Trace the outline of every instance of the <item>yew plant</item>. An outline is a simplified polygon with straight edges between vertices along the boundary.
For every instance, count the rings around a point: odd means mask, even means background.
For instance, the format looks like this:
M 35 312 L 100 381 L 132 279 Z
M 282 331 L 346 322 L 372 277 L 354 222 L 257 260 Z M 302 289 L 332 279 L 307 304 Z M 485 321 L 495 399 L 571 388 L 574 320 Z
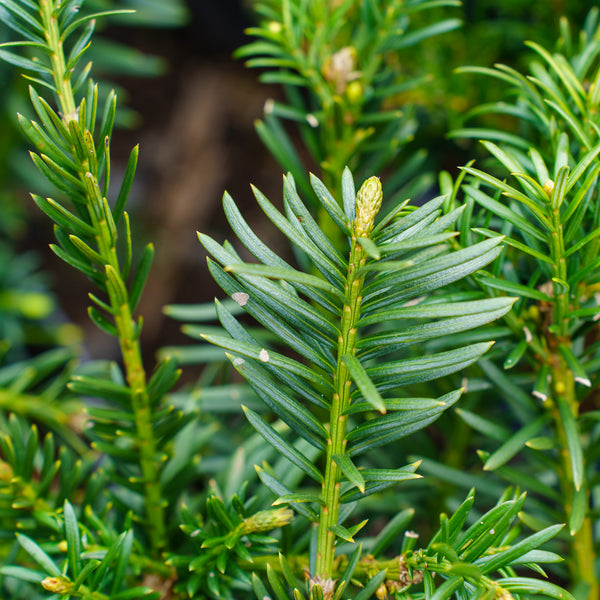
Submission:
M 463 71 L 500 80 L 508 89 L 512 99 L 474 109 L 467 122 L 485 126 L 458 130 L 452 135 L 478 137 L 497 166 L 485 172 L 474 166 L 464 168 L 468 181 L 461 189 L 468 207 L 464 218 L 461 245 L 502 234 L 507 247 L 488 272 L 471 281 L 491 297 L 520 296 L 512 311 L 504 317 L 508 335 L 497 350 L 496 359 L 480 363 L 486 376 L 519 425 L 517 433 L 509 433 L 514 426 L 462 413 L 463 418 L 495 442 L 482 451 L 483 469 L 503 474 L 537 495 L 541 508 L 528 518 L 537 525 L 557 519 L 567 521 L 568 529 L 562 537 L 567 547 L 569 575 L 579 598 L 600 598 L 598 579 L 597 494 L 598 417 L 597 404 L 599 271 L 600 225 L 598 176 L 600 147 L 598 111 L 600 104 L 600 15 L 597 8 L 590 12 L 581 31 L 574 35 L 568 22 L 562 19 L 557 47 L 553 52 L 529 41 L 528 45 L 534 53 L 526 75 L 501 64 L 492 69 L 466 67 Z M 518 123 L 518 135 L 491 127 L 481 119 L 490 114 L 510 115 Z M 508 462 L 518 454 L 521 459 L 515 481 Z
M 478 510 L 473 489 L 449 511 L 439 502 L 439 523 L 425 544 L 408 526 L 415 510 L 404 507 L 403 492 L 418 478 L 419 461 L 403 459 L 382 465 L 382 451 L 434 423 L 465 392 L 453 375 L 476 364 L 493 347 L 485 325 L 509 315 L 525 285 L 491 287 L 481 270 L 503 258 L 506 245 L 518 246 L 509 232 L 464 243 L 473 202 L 455 206 L 458 189 L 417 206 L 405 199 L 384 204 L 383 184 L 374 173 L 356 180 L 343 162 L 328 161 L 325 178 L 302 174 L 302 187 L 291 173 L 284 176 L 281 210 L 255 188 L 254 195 L 267 220 L 293 248 L 294 262 L 271 249 L 254 233 L 232 198 L 225 193 L 222 206 L 234 238 L 221 242 L 202 232 L 198 237 L 208 256 L 208 271 L 229 298 L 214 304 L 219 327 L 201 326 L 194 331 L 222 350 L 249 384 L 242 389 L 242 408 L 255 433 L 210 469 L 216 448 L 234 448 L 235 436 L 202 413 L 198 396 L 220 390 L 174 390 L 179 374 L 174 358 L 163 358 L 151 371 L 142 359 L 143 320 L 135 312 L 152 264 L 153 246 L 146 243 L 136 261 L 127 204 L 135 175 L 138 149 L 134 147 L 121 182 L 113 182 L 110 147 L 118 100 L 113 91 L 102 97 L 83 58 L 93 38 L 96 15 L 87 13 L 81 0 L 0 0 L 2 20 L 21 39 L 2 45 L 0 56 L 20 69 L 30 81 L 31 116 L 18 116 L 21 129 L 32 149 L 31 158 L 54 197 L 33 195 L 34 202 L 54 224 L 56 255 L 85 276 L 91 285 L 89 317 L 120 345 L 120 362 L 70 365 L 68 370 L 12 368 L 2 373 L 0 384 L 22 404 L 28 401 L 23 389 L 38 386 L 53 409 L 51 417 L 31 411 L 1 418 L 1 583 L 4 597 L 103 600 L 192 598 L 325 599 L 412 598 L 441 599 L 548 597 L 568 600 L 574 596 L 546 577 L 543 566 L 562 562 L 561 554 L 540 548 L 563 530 L 561 517 L 523 534 L 525 492 L 513 486 Z M 404 13 L 394 2 L 370 2 L 356 14 L 350 2 L 289 2 L 260 4 L 272 24 L 266 32 L 304 31 L 307 15 L 326 20 L 351 15 L 379 28 L 383 46 L 364 28 L 365 46 L 354 51 L 373 57 L 371 84 L 391 77 L 389 66 L 376 58 L 456 24 L 431 25 L 412 37 L 403 28 L 411 11 L 423 15 L 450 2 L 406 2 Z M 590 206 L 582 183 L 594 174 L 592 147 L 576 159 L 571 188 L 565 182 L 569 156 L 562 141 L 556 183 L 541 186 L 555 213 L 568 189 L 578 197 L 569 217 Z M 578 507 L 587 500 L 580 448 L 574 446 L 573 396 L 556 401 L 570 458 L 558 468 Z M 566 248 L 550 236 L 557 318 L 568 314 Z M 555 356 L 566 387 L 584 376 L 561 323 L 548 332 L 559 337 Z M 65 424 L 71 399 L 85 405 L 86 429 L 76 433 Z M 320 127 L 325 144 L 339 114 L 335 97 Z M 567 510 L 570 531 L 585 524 L 586 513 Z M 394 508 L 375 526 L 378 502 L 391 498 Z M 471 176 L 496 185 L 495 176 L 469 167 Z M 575 245 L 580 250 L 593 238 L 593 229 Z M 274 66 L 294 69 L 298 63 L 276 60 Z M 514 295 L 488 293 L 490 288 L 514 291 Z M 547 160 L 532 159 L 539 172 Z M 324 57 L 322 73 L 334 68 Z M 484 341 L 470 339 L 481 329 Z

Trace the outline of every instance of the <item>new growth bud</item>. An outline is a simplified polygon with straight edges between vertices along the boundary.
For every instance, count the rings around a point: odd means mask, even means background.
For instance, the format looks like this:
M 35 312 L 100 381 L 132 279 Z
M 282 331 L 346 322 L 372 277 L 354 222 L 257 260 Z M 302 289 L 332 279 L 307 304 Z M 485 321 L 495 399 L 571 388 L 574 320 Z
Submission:
M 354 231 L 357 237 L 368 237 L 373 227 L 375 218 L 382 204 L 382 188 L 381 183 L 378 177 L 374 176 L 366 180 L 361 187 L 356 196 L 356 215 L 354 223 Z
M 68 579 L 64 577 L 47 577 L 42 580 L 41 584 L 44 589 L 50 592 L 62 594 L 67 594 L 73 591 L 73 583 Z
M 549 179 L 544 183 L 543 188 L 545 192 L 549 199 L 551 197 L 554 187 L 554 181 L 553 181 Z
M 293 517 L 293 511 L 286 508 L 281 508 L 277 509 L 260 511 L 243 520 L 243 533 L 250 534 L 248 533 L 264 532 L 284 526 L 290 523 Z

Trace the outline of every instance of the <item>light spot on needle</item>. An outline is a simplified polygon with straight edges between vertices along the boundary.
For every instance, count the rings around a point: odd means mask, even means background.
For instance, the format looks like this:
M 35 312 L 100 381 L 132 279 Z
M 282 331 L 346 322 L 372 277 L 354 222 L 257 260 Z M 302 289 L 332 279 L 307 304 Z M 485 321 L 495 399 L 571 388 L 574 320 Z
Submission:
M 232 294 L 232 298 L 240 307 L 244 306 L 247 302 L 249 298 L 248 294 L 244 292 L 236 292 Z

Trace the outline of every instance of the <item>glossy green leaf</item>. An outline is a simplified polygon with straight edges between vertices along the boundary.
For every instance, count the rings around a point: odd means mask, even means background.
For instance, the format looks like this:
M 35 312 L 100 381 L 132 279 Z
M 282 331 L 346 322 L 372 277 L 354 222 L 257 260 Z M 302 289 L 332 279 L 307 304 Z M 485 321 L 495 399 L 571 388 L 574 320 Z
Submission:
M 346 233 L 350 233 L 348 224 L 344 213 L 337 202 L 323 183 L 315 176 L 311 173 L 310 180 L 314 191 L 320 200 L 324 208 L 339 228 Z
M 328 370 L 333 359 L 329 360 L 327 354 L 313 344 L 307 344 L 303 338 L 292 328 L 282 321 L 279 317 L 257 303 L 249 303 L 244 306 L 245 310 L 267 329 L 278 335 L 283 342 L 303 356 L 310 360 L 319 367 Z M 225 273 L 213 262 L 209 260 L 208 264 L 210 273 L 220 286 L 230 295 L 240 293 L 244 288 L 232 278 Z
M 553 210 L 559 210 L 562 204 L 566 194 L 569 174 L 570 170 L 567 165 L 559 170 L 554 183 L 550 200 Z
M 362 318 L 358 325 L 363 326 L 388 321 L 392 319 L 412 319 L 454 317 L 465 316 L 474 316 L 483 313 L 494 312 L 505 309 L 509 309 L 516 300 L 512 298 L 490 298 L 465 302 L 423 302 L 413 306 L 405 306 L 384 311 Z
M 400 410 L 409 411 L 414 410 L 418 411 L 439 408 L 446 405 L 443 397 L 438 399 L 434 398 L 388 398 L 384 399 L 386 411 L 393 411 Z M 351 414 L 372 411 L 374 406 L 367 402 L 353 402 L 350 407 L 346 410 L 345 414 Z
M 514 563 L 521 557 L 545 543 L 557 535 L 564 525 L 554 525 L 534 534 L 504 550 L 489 557 L 483 557 L 475 561 L 475 564 L 479 565 L 483 574 L 488 574 Z
M 345 477 L 359 489 L 361 493 L 365 493 L 365 480 L 362 474 L 354 464 L 348 455 L 335 454 L 333 459 L 344 475 Z
M 88 314 L 92 322 L 98 327 L 109 335 L 114 337 L 118 337 L 118 332 L 114 324 L 109 321 L 105 316 L 94 307 L 90 306 L 88 309 Z
M 334 600 L 338 600 L 342 598 L 349 582 L 353 579 L 354 572 L 359 561 L 362 551 L 362 544 L 359 543 L 348 559 L 348 562 L 342 575 L 339 580 L 338 588 L 337 588 Z
M 587 387 L 591 387 L 591 382 L 579 360 L 572 351 L 571 347 L 565 344 L 559 344 L 559 350 L 565 361 L 572 372 L 575 382 L 576 382 Z
M 136 11 L 125 9 L 119 10 L 111 10 L 94 13 L 84 16 L 70 23 L 62 32 L 61 37 L 61 41 L 65 40 L 78 28 L 87 23 L 100 17 L 104 17 L 120 15 L 132 14 Z
M 283 504 L 306 503 L 310 503 L 315 502 L 321 505 L 325 504 L 321 497 L 313 494 L 301 493 L 292 493 L 288 494 L 285 494 L 279 497 L 274 501 L 272 502 L 272 506 L 277 506 Z
M 91 247 L 78 237 L 74 235 L 69 235 L 69 239 L 75 248 L 86 258 L 91 264 L 95 264 L 100 267 L 104 266 L 104 260 L 102 256 L 96 251 L 91 248 Z
M 266 246 L 254 233 L 243 218 L 237 207 L 229 195 L 226 193 L 223 198 L 223 205 L 229 223 L 240 240 L 255 257 L 266 265 L 291 269 L 292 267 Z M 202 234 L 198 234 L 199 239 L 205 247 L 217 260 L 223 264 L 227 264 L 238 261 L 232 257 L 227 258 L 217 253 L 218 247 L 209 237 Z M 303 286 L 299 284 L 294 285 L 311 299 L 321 304 L 329 305 L 330 301 L 322 296 L 322 292 L 315 290 L 309 286 Z M 324 254 L 322 258 L 328 261 L 327 257 Z M 280 214 L 278 219 L 282 219 Z
M 500 578 L 495 582 L 500 586 L 511 592 L 527 594 L 538 594 L 558 600 L 575 600 L 574 596 L 559 586 L 550 582 L 526 577 L 507 577 Z
M 583 483 L 584 475 L 584 464 L 583 449 L 581 444 L 582 440 L 578 430 L 578 426 L 572 411 L 565 399 L 559 396 L 555 400 L 558 407 L 561 420 L 561 425 L 565 434 L 569 459 L 572 471 L 573 483 L 576 490 L 580 489 Z
M 355 218 L 356 192 L 352 174 L 348 167 L 345 167 L 342 176 L 342 192 L 344 213 L 349 223 L 353 223 Z
M 364 588 L 354 595 L 353 600 L 370 600 L 376 591 L 379 587 L 384 581 L 386 577 L 386 572 L 385 570 L 378 573 L 368 581 Z
M 280 497 L 293 494 L 294 493 L 275 477 L 264 469 L 254 466 L 261 481 L 265 486 L 268 489 L 278 497 Z M 318 522 L 318 514 L 306 503 L 300 503 L 296 502 L 291 504 L 291 507 L 297 512 L 307 517 L 311 522 Z
M 319 483 L 322 483 L 323 478 L 319 470 L 303 455 L 295 448 L 287 442 L 255 412 L 246 407 L 242 406 L 249 421 L 252 425 L 263 437 L 268 442 L 278 451 L 306 474 Z
M 286 359 L 281 365 L 275 365 L 270 359 L 271 355 L 253 336 L 249 334 L 218 301 L 216 305 L 219 319 L 230 335 L 253 348 L 248 356 L 257 357 L 263 365 L 258 369 L 259 362 L 254 361 L 249 369 L 241 360 L 234 361 L 234 366 L 245 373 L 262 391 L 266 392 L 273 387 L 267 380 L 264 371 L 268 371 L 270 375 L 275 377 L 281 383 L 288 386 L 301 396 L 316 406 L 327 408 L 328 404 L 326 398 L 333 389 L 330 380 L 317 370 L 309 369 L 313 375 L 306 373 L 302 375 L 293 371 L 305 369 L 302 365 L 290 359 Z M 279 402 L 278 398 L 281 394 L 281 390 L 275 390 L 273 401 Z
M 397 482 L 415 478 L 413 475 L 421 462 L 418 461 L 414 463 L 401 468 L 396 469 L 366 468 L 361 471 L 365 481 L 369 482 L 374 481 L 393 481 Z M 421 477 L 419 474 L 417 477 Z
M 40 172 L 53 184 L 55 188 L 65 193 L 70 196 L 76 196 L 78 193 L 82 193 L 84 189 L 81 183 L 69 173 L 66 171 L 50 158 L 44 154 L 38 155 L 34 153 L 30 153 L 30 157 Z
M 454 545 L 459 551 L 470 551 L 476 539 L 482 539 L 486 535 L 490 537 L 489 529 L 494 529 L 503 517 L 508 514 L 517 514 L 526 499 L 524 493 L 516 500 L 509 500 L 501 502 L 495 506 L 469 526 L 466 531 L 462 532 L 457 538 Z
M 132 150 L 130 154 L 123 179 L 115 205 L 112 211 L 114 222 L 118 223 L 123 214 L 133 183 L 137 167 L 139 152 L 139 146 L 136 145 Z
M 450 132 L 448 136 L 452 138 L 467 138 L 479 140 L 492 140 L 498 142 L 504 142 L 519 147 L 523 149 L 527 149 L 527 141 L 517 135 L 497 129 L 485 128 L 459 128 Z
M 445 543 L 452 544 L 459 535 L 464 524 L 469 515 L 474 502 L 474 489 L 471 489 L 467 497 L 447 522 L 447 532 L 445 532 L 447 536 Z M 429 544 L 428 549 L 434 544 L 441 541 L 444 541 L 444 533 L 440 527 L 440 530 L 434 535 Z
M 581 159 L 576 165 L 567 180 L 565 193 L 569 192 L 586 171 L 594 162 L 600 151 L 600 144 L 597 144 L 586 154 Z
M 580 251 L 585 245 L 600 238 L 600 228 L 596 228 L 591 232 L 572 246 L 566 250 L 565 254 L 565 258 Z
M 539 260 L 548 264 L 553 264 L 551 257 L 538 251 L 535 249 L 514 239 L 505 236 L 503 239 L 504 244 L 515 248 Z M 474 232 L 481 234 L 487 237 L 493 237 L 499 235 L 495 232 L 485 228 L 473 228 Z
M 61 577 L 62 573 L 54 562 L 38 544 L 24 534 L 17 533 L 17 540 L 24 550 L 30 555 L 32 559 L 42 567 L 50 576 Z
M 348 369 L 350 375 L 360 391 L 364 399 L 383 415 L 386 411 L 385 404 L 375 385 L 374 385 L 367 372 L 356 357 L 349 355 L 344 355 L 342 359 Z
M 446 199 L 446 196 L 440 196 L 430 200 L 416 209 L 400 218 L 399 215 L 406 207 L 406 203 L 403 203 L 393 209 L 387 214 L 375 225 L 372 236 L 377 240 L 381 237 L 387 243 L 394 243 L 405 237 L 401 235 L 408 231 L 414 226 L 422 222 L 431 216 L 436 217 L 439 213 L 441 207 Z
M 456 575 L 444 581 L 436 590 L 435 593 L 428 598 L 428 600 L 446 600 L 453 596 L 456 591 L 463 585 L 464 580 L 462 576 Z
M 357 344 L 358 354 L 361 359 L 370 359 L 381 356 L 410 345 L 430 339 L 443 339 L 443 336 L 449 336 L 455 333 L 463 332 L 488 323 L 506 314 L 512 304 L 512 298 L 506 307 L 495 311 L 460 317 L 440 320 L 435 322 L 412 326 L 404 328 L 401 333 L 382 334 L 364 338 Z
M 484 285 L 494 289 L 498 289 L 507 293 L 540 301 L 547 302 L 552 302 L 552 299 L 546 294 L 534 288 L 524 285 L 503 279 L 501 279 L 488 275 L 479 275 L 478 280 Z
M 213 335 L 202 335 L 201 337 L 207 341 L 238 354 L 266 363 L 275 367 L 289 371 L 307 380 L 318 384 L 322 383 L 322 377 L 306 367 L 302 364 L 279 353 L 272 351 L 268 351 L 264 348 L 256 345 L 247 343 L 223 336 Z
M 391 304 L 412 299 L 461 279 L 474 272 L 491 262 L 501 253 L 502 249 L 497 246 L 501 239 L 495 239 L 481 242 L 475 246 L 453 253 L 438 260 L 432 260 L 427 267 L 420 265 L 410 266 L 403 269 L 397 274 L 392 272 L 364 289 L 364 313 L 368 315 L 382 308 Z M 380 291 L 383 285 L 397 286 L 397 294 L 380 299 Z
M 93 235 L 93 229 L 86 223 L 74 215 L 57 202 L 50 198 L 45 198 L 32 194 L 32 198 L 37 205 L 52 221 L 56 222 L 59 226 L 67 231 L 70 231 L 81 237 Z
M 379 249 L 375 243 L 369 238 L 365 237 L 358 237 L 358 243 L 362 246 L 365 251 L 367 255 L 375 260 L 379 260 L 381 257 L 381 253 Z
M 480 190 L 470 185 L 466 185 L 462 187 L 466 193 L 478 203 L 502 219 L 514 225 L 519 230 L 526 234 L 530 235 L 536 239 L 545 242 L 546 240 L 546 235 L 533 225 L 529 221 L 506 206 L 495 200 Z M 470 171 L 473 175 L 477 176 L 477 173 L 473 173 Z
M 568 526 L 570 535 L 575 536 L 579 531 L 588 513 L 589 507 L 588 494 L 585 486 L 583 486 L 579 489 L 573 491 L 573 496 L 570 513 L 568 517 Z
M 417 30 L 406 33 L 391 41 L 385 44 L 385 50 L 397 50 L 416 45 L 427 39 L 453 30 L 461 27 L 463 22 L 459 19 L 446 19 L 421 28 Z
M 502 367 L 506 370 L 510 369 L 517 365 L 525 353 L 529 345 L 529 343 L 525 338 L 518 343 L 510 353 L 505 360 Z
M 561 217 L 561 222 L 566 223 L 572 219 L 565 234 L 565 240 L 570 241 L 573 237 L 573 231 L 578 233 L 578 228 L 586 212 L 586 208 L 590 200 L 590 195 L 594 188 L 592 187 L 600 172 L 600 164 L 595 164 L 592 168 L 579 188 L 570 200 Z
M 433 422 L 450 406 L 460 398 L 461 390 L 448 395 L 447 403 L 441 407 L 424 411 L 396 412 L 375 418 L 355 428 L 348 434 L 347 438 L 349 445 L 348 453 L 352 456 L 362 453 L 370 449 L 384 445 L 421 429 Z
M 325 290 L 330 293 L 339 296 L 340 292 L 327 281 L 319 277 L 301 272 L 294 269 L 255 264 L 238 263 L 225 266 L 225 271 L 240 274 L 256 275 L 256 276 L 275 279 L 281 279 L 286 281 L 295 282 Z
M 399 361 L 393 361 L 367 369 L 368 374 L 381 391 L 395 386 L 432 380 L 447 374 L 455 372 L 478 360 L 493 344 L 488 342 L 475 344 L 449 351 L 432 354 L 418 358 Z
M 293 399 L 283 390 L 271 381 L 261 371 L 246 363 L 236 363 L 234 358 L 234 366 L 250 383 L 259 397 L 292 429 L 317 449 L 324 450 L 327 437 L 327 433 L 319 420 L 300 403 Z
M 134 311 L 141 297 L 154 257 L 154 248 L 153 244 L 147 244 L 142 254 L 131 284 L 131 288 L 129 294 L 129 304 L 132 310 Z
M 26 71 L 30 71 L 44 75 L 48 75 L 48 69 L 39 63 L 21 56 L 12 52 L 0 48 L 0 59 L 1 59 Z M 6 47 L 4 44 L 2 47 Z
M 509 435 L 509 430 L 505 427 L 484 417 L 479 414 L 460 408 L 456 408 L 455 411 L 457 415 L 471 427 L 488 438 L 497 441 L 505 441 Z
M 299 230 L 303 232 L 328 258 L 341 268 L 344 269 L 345 259 L 318 224 L 311 213 L 301 200 L 296 190 L 295 181 L 290 173 L 284 179 L 284 199 L 286 206 L 290 208 L 299 224 Z M 289 218 L 292 223 L 294 218 Z
M 161 361 L 156 367 L 154 371 L 151 375 L 147 387 L 150 398 L 156 400 L 160 398 L 170 390 L 171 390 L 179 378 L 181 372 L 177 368 L 177 362 L 171 358 L 167 357 Z
M 65 501 L 63 509 L 65 533 L 65 538 L 67 542 L 67 553 L 69 560 L 70 571 L 73 579 L 78 578 L 81 568 L 81 559 L 80 561 L 81 546 L 78 523 L 72 505 L 67 501 Z
M 238 300 L 248 311 L 256 301 L 274 315 L 278 315 L 288 323 L 303 333 L 306 337 L 310 336 L 320 345 L 325 344 L 333 348 L 339 335 L 339 331 L 329 319 L 324 318 L 323 314 L 308 302 L 301 298 L 289 284 L 279 281 L 272 281 L 257 277 L 243 276 L 242 279 L 246 286 L 247 295 L 240 291 L 232 293 L 232 297 Z M 223 322 L 221 312 L 218 318 Z
M 512 522 L 522 507 L 525 500 L 525 494 L 515 500 L 502 503 L 490 510 L 465 532 L 457 542 L 462 560 L 469 562 L 485 554 L 488 550 L 496 545 L 503 539 L 510 527 Z
M 337 524 L 329 527 L 329 531 L 331 531 L 335 536 L 340 538 L 345 541 L 351 543 L 355 543 L 354 539 L 348 530 L 341 525 Z
M 9 577 L 13 577 L 20 580 L 27 581 L 38 584 L 47 577 L 46 572 L 42 573 L 29 568 L 18 566 L 5 566 L 0 567 L 0 574 Z
M 536 436 L 549 421 L 548 415 L 543 415 L 532 422 L 527 424 L 514 434 L 497 450 L 487 459 L 483 467 L 484 470 L 494 470 L 506 463 L 520 451 L 529 439 Z

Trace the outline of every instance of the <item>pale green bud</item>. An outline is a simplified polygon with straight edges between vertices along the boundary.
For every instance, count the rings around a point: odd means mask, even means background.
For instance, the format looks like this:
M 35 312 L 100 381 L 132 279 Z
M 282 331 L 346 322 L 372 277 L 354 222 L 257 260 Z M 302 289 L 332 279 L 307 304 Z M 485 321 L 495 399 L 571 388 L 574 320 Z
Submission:
M 243 520 L 243 533 L 251 533 L 268 531 L 274 529 L 284 526 L 290 523 L 293 517 L 293 511 L 287 508 L 276 509 L 260 511 Z
M 374 220 L 382 204 L 382 188 L 381 183 L 378 177 L 372 176 L 363 183 L 356 196 L 356 215 L 354 223 L 354 230 L 357 237 L 364 237 L 368 236 L 372 229 L 374 224 Z
M 274 34 L 278 34 L 282 32 L 283 27 L 281 23 L 276 21 L 270 21 L 268 24 L 268 31 Z
M 14 472 L 12 467 L 9 463 L 0 460 L 0 481 L 5 482 L 10 482 L 14 476 Z
M 552 194 L 554 187 L 554 181 L 548 179 L 544 184 L 543 188 L 548 197 L 550 198 Z
M 364 86 L 357 80 L 350 82 L 346 88 L 346 95 L 351 104 L 358 104 L 364 97 Z
M 494 598 L 497 600 L 514 600 L 514 598 L 512 594 L 507 590 L 498 585 L 497 584 L 494 588 Z
M 53 593 L 66 594 L 72 592 L 74 587 L 73 583 L 68 579 L 64 577 L 46 577 L 41 583 L 42 587 L 46 590 Z

